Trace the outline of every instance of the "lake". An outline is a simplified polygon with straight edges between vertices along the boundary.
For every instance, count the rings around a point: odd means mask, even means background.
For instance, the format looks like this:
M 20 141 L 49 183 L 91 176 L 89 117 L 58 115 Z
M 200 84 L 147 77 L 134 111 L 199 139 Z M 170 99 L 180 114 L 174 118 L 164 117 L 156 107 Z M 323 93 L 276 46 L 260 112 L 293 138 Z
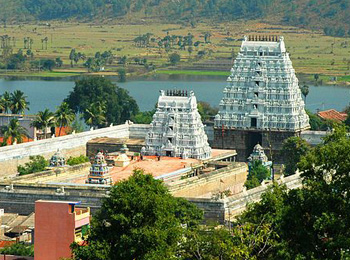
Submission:
M 142 111 L 151 110 L 156 103 L 159 95 L 159 90 L 164 89 L 164 90 L 177 88 L 175 89 L 193 90 L 198 100 L 207 102 L 217 107 L 223 95 L 222 92 L 226 85 L 225 78 L 215 78 L 211 80 L 207 78 L 203 79 L 196 78 L 191 80 L 190 79 L 150 80 L 136 80 L 123 83 L 116 83 L 121 87 L 127 89 L 137 102 Z M 30 114 L 34 114 L 41 110 L 48 108 L 51 110 L 55 110 L 67 96 L 74 86 L 74 81 L 64 81 L 60 80 L 54 81 L 30 80 L 10 80 L 0 79 L 0 95 L 5 91 L 12 92 L 17 89 L 23 91 L 28 97 L 30 104 Z M 343 110 L 350 102 L 350 87 L 340 86 L 310 86 L 310 92 L 307 98 L 306 107 L 310 110 L 314 112 L 318 109 L 323 110 L 333 108 L 339 111 Z

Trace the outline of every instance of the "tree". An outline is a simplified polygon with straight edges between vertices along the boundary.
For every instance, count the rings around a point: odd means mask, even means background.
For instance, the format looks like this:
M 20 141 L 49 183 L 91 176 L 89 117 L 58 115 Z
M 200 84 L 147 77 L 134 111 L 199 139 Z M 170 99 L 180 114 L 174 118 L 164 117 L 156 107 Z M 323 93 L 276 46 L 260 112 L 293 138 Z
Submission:
M 126 82 L 126 72 L 125 68 L 119 68 L 118 71 L 118 81 L 121 82 Z
M 106 111 L 105 113 L 107 124 L 112 124 L 110 123 L 119 124 L 123 123 L 127 120 L 131 120 L 129 119 L 140 111 L 136 102 L 129 94 L 127 90 L 118 87 L 109 80 L 109 79 L 101 77 L 91 77 L 89 78 L 85 78 L 76 81 L 74 89 L 65 100 L 76 114 L 78 112 L 85 113 L 87 108 L 89 108 L 91 103 L 101 102 L 105 102 L 106 107 Z
M 154 179 L 152 175 L 148 174 L 144 174 L 143 170 L 137 169 L 129 179 L 120 182 L 111 188 L 109 196 L 103 199 L 101 209 L 92 220 L 91 225 L 91 233 L 88 238 L 88 246 L 79 247 L 77 244 L 72 245 L 75 258 L 83 260 L 88 259 L 123 259 L 127 260 L 140 259 L 173 259 L 187 229 L 197 227 L 202 218 L 202 211 L 192 204 L 181 198 L 174 198 L 162 182 Z
M 261 161 L 254 161 L 250 167 L 250 169 L 249 173 L 247 177 L 247 181 L 245 182 L 245 186 L 247 189 L 251 189 L 260 186 L 260 185 L 262 182 L 263 181 L 270 178 L 271 176 L 270 170 L 266 167 L 263 165 Z
M 73 62 L 76 56 L 76 50 L 74 49 L 72 49 L 70 53 L 69 58 L 71 62 L 71 67 L 73 67 Z
M 22 91 L 18 90 L 16 90 L 12 93 L 11 94 L 10 98 L 11 102 L 11 112 L 14 114 L 23 114 L 25 110 L 29 110 L 29 107 L 28 107 L 30 103 L 26 100 L 27 98 Z
M 36 118 L 31 124 L 31 126 L 44 131 L 44 139 L 48 138 L 47 137 L 47 128 L 55 126 L 55 117 L 53 112 L 49 111 L 49 109 L 45 109 L 44 111 L 39 111 Z
M 9 140 L 10 140 L 11 145 L 15 143 L 15 142 L 20 143 L 24 142 L 23 141 L 23 137 L 27 137 L 28 135 L 27 130 L 22 126 L 20 124 L 18 120 L 19 119 L 13 118 L 15 119 L 11 119 L 9 124 L 1 127 L 1 132 L 3 136 L 3 144 L 1 145 L 6 145 Z
M 176 53 L 173 53 L 169 55 L 169 60 L 172 65 L 176 65 L 180 60 L 181 59 L 180 55 Z
M 306 103 L 306 98 L 309 93 L 309 86 L 308 85 L 304 85 L 304 86 L 300 88 L 303 96 L 304 96 L 305 101 Z
M 283 147 L 282 151 L 286 156 L 285 155 L 286 160 L 285 167 L 285 175 L 287 176 L 295 174 L 295 173 L 297 169 L 297 164 L 300 160 L 302 156 L 306 155 L 306 154 L 310 149 L 310 145 L 303 139 L 299 137 L 290 137 L 283 142 Z
M 141 124 L 149 124 L 151 123 L 153 119 L 153 115 L 155 114 L 155 110 L 150 110 L 152 111 L 148 111 L 140 112 L 131 118 L 131 119 L 134 123 Z
M 19 175 L 25 175 L 33 173 L 40 172 L 44 171 L 49 165 L 48 161 L 42 156 L 38 155 L 36 156 L 31 156 L 29 157 L 30 161 L 26 163 L 25 164 L 24 166 L 20 165 L 17 168 Z
M 59 125 L 59 131 L 58 136 L 61 136 L 61 133 L 62 127 L 66 127 L 71 125 L 75 118 L 75 114 L 74 112 L 69 106 L 66 102 L 63 102 L 57 109 L 54 116 L 55 116 L 55 121 L 57 125 L 58 127 Z
M 262 196 L 262 200 L 249 206 L 247 211 L 239 218 L 239 223 L 252 223 L 257 224 L 263 221 L 268 222 L 276 235 L 276 244 L 270 251 L 270 256 L 264 259 L 346 259 L 350 257 L 348 249 L 350 245 L 350 230 L 349 226 L 350 212 L 348 207 L 350 200 L 349 196 L 350 188 L 348 184 L 350 180 L 349 172 L 350 162 L 350 139 L 346 134 L 345 127 L 335 128 L 335 131 L 324 139 L 323 144 L 309 151 L 305 156 L 301 157 L 298 167 L 302 171 L 303 183 L 303 188 L 288 191 L 285 186 L 280 187 L 276 184 Z
M 2 113 L 8 113 L 10 111 L 11 107 L 11 96 L 9 92 L 5 91 L 3 95 L 0 98 L 0 109 Z
M 319 78 L 319 74 L 314 74 L 314 78 L 316 82 L 317 82 Z
M 207 102 L 199 101 L 197 104 L 199 114 L 201 115 L 201 118 L 203 122 L 211 119 L 218 113 L 218 108 L 214 107 L 213 107 Z
M 98 101 L 94 103 L 91 103 L 89 107 L 86 110 L 84 114 L 84 118 L 87 125 L 90 125 L 88 126 L 98 128 L 100 127 L 104 127 L 106 124 L 106 115 L 105 117 L 106 111 L 106 106 L 105 102 L 102 102 Z
M 55 60 L 56 67 L 61 67 L 63 64 L 63 62 L 61 58 L 59 57 L 58 56 Z

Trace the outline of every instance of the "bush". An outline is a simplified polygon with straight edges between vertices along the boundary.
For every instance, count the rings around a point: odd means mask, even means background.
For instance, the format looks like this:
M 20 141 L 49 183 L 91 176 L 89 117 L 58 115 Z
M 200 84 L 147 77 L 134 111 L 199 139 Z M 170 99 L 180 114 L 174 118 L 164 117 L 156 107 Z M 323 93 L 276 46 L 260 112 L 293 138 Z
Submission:
M 25 163 L 25 165 L 24 166 L 20 165 L 17 168 L 19 175 L 25 175 L 38 172 L 44 171 L 49 164 L 47 160 L 42 156 L 37 155 L 39 156 L 29 156 L 30 162 Z
M 33 257 L 34 255 L 34 245 L 28 245 L 21 243 L 17 243 L 10 246 L 5 247 L 2 249 L 0 249 L 0 253 L 3 254 L 14 255 L 19 256 L 23 256 Z
M 67 161 L 67 165 L 73 166 L 74 165 L 83 164 L 81 163 L 89 162 L 89 158 L 87 156 L 81 155 L 82 156 L 74 157 L 70 157 Z

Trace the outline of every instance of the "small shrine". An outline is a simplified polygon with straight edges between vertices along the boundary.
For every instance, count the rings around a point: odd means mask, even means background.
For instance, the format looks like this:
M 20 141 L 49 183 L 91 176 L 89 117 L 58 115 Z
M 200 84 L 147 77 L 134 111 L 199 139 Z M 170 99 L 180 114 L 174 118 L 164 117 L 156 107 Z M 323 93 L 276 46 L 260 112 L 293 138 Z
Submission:
M 50 167 L 61 167 L 65 166 L 66 163 L 65 158 L 61 153 L 59 149 L 51 158 L 50 161 Z
M 115 160 L 115 166 L 118 167 L 124 167 L 130 164 L 130 160 L 126 153 L 129 151 L 126 144 L 123 144 L 122 148 L 120 149 L 120 153 Z
M 109 173 L 109 169 L 104 156 L 100 151 L 95 157 L 89 172 L 88 178 L 85 183 L 96 184 L 111 184 L 112 180 Z
M 264 149 L 260 144 L 256 144 L 254 148 L 252 153 L 251 154 L 248 158 L 249 174 L 251 170 L 251 168 L 254 162 L 259 161 L 261 162 L 263 166 L 269 169 L 271 175 L 271 179 L 273 179 L 273 174 L 272 161 L 269 161 L 264 151 Z

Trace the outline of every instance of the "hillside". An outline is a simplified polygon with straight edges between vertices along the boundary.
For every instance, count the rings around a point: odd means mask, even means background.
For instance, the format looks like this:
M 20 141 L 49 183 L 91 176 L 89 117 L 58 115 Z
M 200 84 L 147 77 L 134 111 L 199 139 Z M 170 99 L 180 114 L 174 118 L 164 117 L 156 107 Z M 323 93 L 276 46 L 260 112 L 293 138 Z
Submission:
M 5 23 L 23 22 L 33 20 L 50 20 L 77 19 L 81 21 L 91 21 L 91 19 L 99 20 L 109 18 L 117 18 L 128 15 L 128 18 L 135 19 L 139 18 L 146 19 L 151 17 L 161 20 L 170 20 L 178 22 L 185 22 L 194 26 L 198 21 L 206 20 L 227 21 L 241 19 L 258 19 L 314 29 L 322 29 L 329 35 L 345 36 L 350 34 L 350 18 L 348 14 L 350 11 L 350 5 L 348 0 L 10 0 L 0 0 L 1 9 L 0 12 L 0 18 Z

